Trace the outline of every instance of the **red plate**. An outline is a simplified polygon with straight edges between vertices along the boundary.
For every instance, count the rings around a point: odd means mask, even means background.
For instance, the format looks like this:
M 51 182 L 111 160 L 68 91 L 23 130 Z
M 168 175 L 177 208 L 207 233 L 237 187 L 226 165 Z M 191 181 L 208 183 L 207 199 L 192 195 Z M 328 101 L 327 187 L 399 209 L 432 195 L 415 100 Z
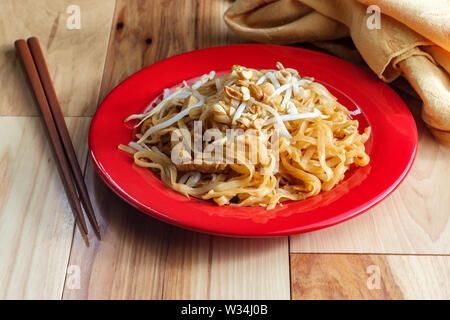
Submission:
M 284 46 L 262 45 L 234 45 L 199 50 L 175 56 L 152 65 L 131 76 L 111 92 L 99 107 L 92 121 L 89 136 L 90 153 L 97 171 L 109 187 L 130 204 L 147 214 L 161 220 L 187 229 L 219 235 L 246 237 L 281 236 L 309 231 L 333 225 L 351 218 L 367 210 L 388 196 L 404 179 L 413 163 L 417 148 L 417 131 L 414 119 L 405 104 L 393 90 L 373 75 L 350 63 L 328 55 L 312 51 Z M 360 131 L 370 124 L 373 133 L 366 146 L 371 159 L 369 166 L 349 170 L 344 180 L 332 190 L 303 201 L 286 202 L 272 210 L 256 207 L 220 207 L 210 202 L 186 197 L 173 191 L 164 185 L 157 176 L 149 170 L 136 166 L 128 154 L 117 149 L 118 144 L 127 144 L 132 138 L 132 130 L 122 121 L 130 115 L 141 112 L 165 89 L 214 70 L 218 73 L 231 70 L 232 65 L 237 64 L 259 69 L 264 68 L 274 69 L 278 60 L 285 66 L 299 70 L 301 75 L 313 77 L 322 83 L 350 110 L 360 109 L 362 113 L 354 117 L 360 122 Z

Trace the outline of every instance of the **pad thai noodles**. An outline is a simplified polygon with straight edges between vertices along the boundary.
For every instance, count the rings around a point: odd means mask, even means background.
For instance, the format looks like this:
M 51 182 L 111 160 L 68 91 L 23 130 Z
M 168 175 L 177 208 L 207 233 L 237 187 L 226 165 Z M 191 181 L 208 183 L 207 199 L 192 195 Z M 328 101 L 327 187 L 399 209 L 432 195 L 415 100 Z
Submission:
M 351 113 L 321 84 L 308 77 L 301 77 L 297 70 L 285 67 L 277 62 L 277 70 L 259 70 L 236 65 L 230 72 L 219 76 L 212 71 L 190 85 L 186 83 L 172 90 L 165 89 L 161 97 L 145 113 L 130 115 L 125 121 L 137 121 L 135 139 L 127 145 L 120 145 L 119 149 L 133 154 L 135 165 L 157 171 L 162 181 L 172 189 L 187 196 L 213 201 L 219 205 L 248 206 L 261 206 L 271 209 L 286 200 L 302 200 L 315 195 L 322 191 L 328 191 L 338 184 L 352 165 L 365 166 L 370 162 L 364 143 L 369 139 L 371 128 L 367 127 L 361 135 L 358 130 L 359 122 L 351 118 Z

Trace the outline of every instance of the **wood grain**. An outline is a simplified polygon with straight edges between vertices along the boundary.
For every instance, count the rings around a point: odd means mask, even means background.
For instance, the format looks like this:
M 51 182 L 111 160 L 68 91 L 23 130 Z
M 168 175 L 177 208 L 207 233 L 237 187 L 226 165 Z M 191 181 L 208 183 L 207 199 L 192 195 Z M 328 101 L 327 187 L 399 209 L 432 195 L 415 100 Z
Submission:
M 108 56 L 105 66 L 105 71 L 102 83 L 101 98 L 105 97 L 110 90 L 127 77 L 148 65 L 170 56 L 195 49 L 195 22 L 196 0 L 158 1 L 134 1 L 118 0 L 116 6 L 112 32 L 108 50 Z M 190 14 L 181 14 L 185 12 Z
M 73 215 L 62 185 L 41 120 L 36 117 L 0 117 L 0 136 L 2 137 L 0 145 L 0 292 L 0 299 L 57 299 L 61 297 L 71 246 L 74 227 Z M 87 152 L 86 143 L 89 119 L 83 118 L 66 119 L 76 149 L 79 160 L 85 159 Z
M 177 229 L 170 237 L 172 239 L 167 259 L 166 271 L 164 275 L 165 279 L 163 299 L 289 299 L 289 260 L 286 254 L 288 250 L 286 238 L 268 239 L 236 239 L 221 237 L 212 237 L 205 235 L 196 235 L 191 232 Z M 273 261 L 278 261 L 274 265 Z
M 93 114 L 96 109 L 113 15 L 115 0 L 63 0 L 59 1 L 49 0 L 36 1 L 32 0 L 2 0 L 0 4 L 0 82 L 8 94 L 0 99 L 0 115 L 38 115 L 29 92 L 25 90 L 24 77 L 14 51 L 14 40 L 34 36 L 38 37 L 42 44 L 44 53 L 48 62 L 49 69 L 65 116 L 88 116 Z M 70 15 L 66 12 L 69 5 L 76 5 L 80 7 L 81 19 L 81 29 L 68 30 L 66 22 Z
M 100 227 L 103 241 L 97 241 L 92 232 L 90 232 L 90 248 L 85 246 L 80 234 L 75 234 L 69 266 L 80 266 L 81 278 L 81 289 L 72 289 L 65 286 L 63 299 L 123 299 L 127 298 L 142 299 L 161 299 L 164 285 L 164 274 L 166 267 L 166 259 L 170 238 L 170 227 L 140 213 L 125 203 L 112 193 L 95 173 L 91 163 L 89 163 L 87 173 L 87 185 Z
M 373 299 L 377 300 L 394 299 L 449 299 L 450 290 L 450 256 L 413 256 L 391 255 L 365 255 L 343 254 L 291 254 L 291 279 L 292 298 L 297 300 L 302 299 Z
M 87 183 L 102 232 L 103 239 L 100 243 L 91 235 L 91 247 L 87 249 L 78 233 L 75 237 L 69 265 L 79 266 L 81 270 L 81 288 L 75 290 L 65 287 L 63 299 L 232 299 L 236 298 L 249 299 L 289 299 L 289 262 L 287 238 L 261 240 L 257 239 L 230 239 L 205 235 L 173 227 L 142 214 L 123 202 L 108 189 L 89 164 L 87 175 Z M 277 261 L 277 265 L 271 265 L 270 261 Z
M 113 26 L 100 96 L 102 100 L 110 91 L 114 87 L 128 76 L 155 62 L 180 53 L 206 47 L 243 42 L 228 29 L 223 21 L 222 16 L 229 4 L 223 0 L 206 1 L 202 0 L 136 1 L 117 0 L 117 2 Z
M 333 227 L 306 234 L 291 236 L 291 252 L 389 253 L 414 254 L 450 254 L 450 178 L 450 148 L 441 145 L 435 141 L 424 125 L 419 115 L 420 102 L 405 94 L 399 93 L 411 109 L 415 117 L 419 133 L 419 146 L 415 162 L 408 176 L 395 192 L 380 204 L 358 217 Z
M 81 289 L 73 290 L 65 287 L 63 299 L 87 298 L 92 299 L 235 299 L 289 299 L 289 265 L 288 238 L 259 240 L 219 238 L 187 231 L 161 223 L 138 212 L 118 199 L 100 180 L 90 164 L 87 173 L 87 183 L 102 230 L 103 242 L 98 242 L 93 238 L 91 248 L 86 248 L 79 236 L 75 236 L 69 265 L 80 265 L 82 277 Z M 123 1 L 117 1 L 116 13 L 101 93 L 102 98 L 117 84 L 127 76 L 148 65 L 167 57 L 204 46 L 233 41 L 220 17 L 228 3 L 221 1 Z M 271 265 L 270 261 L 277 261 L 277 265 Z
M 211 269 L 211 299 L 253 299 L 257 300 L 262 299 L 266 300 L 275 299 L 290 299 L 289 284 L 289 256 L 285 254 L 288 250 L 287 237 L 263 239 L 236 239 L 220 238 L 214 237 L 213 246 L 213 257 Z

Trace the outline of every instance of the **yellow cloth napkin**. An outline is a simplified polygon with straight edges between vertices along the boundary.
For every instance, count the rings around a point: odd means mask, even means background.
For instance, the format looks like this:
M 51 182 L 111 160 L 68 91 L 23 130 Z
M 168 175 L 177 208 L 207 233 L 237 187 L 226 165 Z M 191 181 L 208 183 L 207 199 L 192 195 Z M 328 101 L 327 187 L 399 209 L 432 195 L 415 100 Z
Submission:
M 312 42 L 338 39 L 350 35 L 357 49 L 370 68 L 384 81 L 391 82 L 401 75 L 405 77 L 423 101 L 422 118 L 436 138 L 445 143 L 450 143 L 450 0 L 236 0 L 224 15 L 225 22 L 234 31 L 247 39 L 266 43 L 289 44 L 300 42 Z M 375 14 L 373 8 L 380 9 L 380 28 L 374 28 Z

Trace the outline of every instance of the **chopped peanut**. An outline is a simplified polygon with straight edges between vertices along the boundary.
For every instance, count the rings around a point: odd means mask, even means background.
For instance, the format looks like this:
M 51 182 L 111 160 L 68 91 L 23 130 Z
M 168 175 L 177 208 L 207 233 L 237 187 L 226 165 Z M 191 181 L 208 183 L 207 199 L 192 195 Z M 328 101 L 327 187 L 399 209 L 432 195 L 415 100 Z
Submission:
M 261 88 L 263 92 L 265 97 L 269 97 L 273 94 L 275 90 L 274 86 L 270 83 L 266 82 L 261 85 Z
M 250 98 L 250 92 L 248 88 L 243 86 L 242 88 L 241 86 L 241 91 L 243 96 L 242 100 L 245 101 L 249 100 Z
M 241 68 L 240 70 L 237 70 L 237 72 L 241 79 L 243 79 L 247 80 L 252 78 L 253 74 L 251 70 L 246 70 Z
M 225 86 L 224 89 L 225 93 L 229 98 L 238 100 L 242 100 L 243 96 L 242 93 L 228 86 Z
M 221 114 L 225 115 L 226 113 L 224 107 L 219 104 L 215 104 L 212 109 L 215 114 Z
M 281 70 L 277 72 L 276 72 L 275 76 L 277 77 L 280 82 L 280 83 L 285 84 L 290 82 L 292 77 L 291 73 L 285 70 Z
M 262 88 L 257 85 L 252 83 L 251 85 L 250 83 L 249 89 L 252 96 L 256 98 L 254 99 L 261 100 L 263 98 L 264 94 Z

